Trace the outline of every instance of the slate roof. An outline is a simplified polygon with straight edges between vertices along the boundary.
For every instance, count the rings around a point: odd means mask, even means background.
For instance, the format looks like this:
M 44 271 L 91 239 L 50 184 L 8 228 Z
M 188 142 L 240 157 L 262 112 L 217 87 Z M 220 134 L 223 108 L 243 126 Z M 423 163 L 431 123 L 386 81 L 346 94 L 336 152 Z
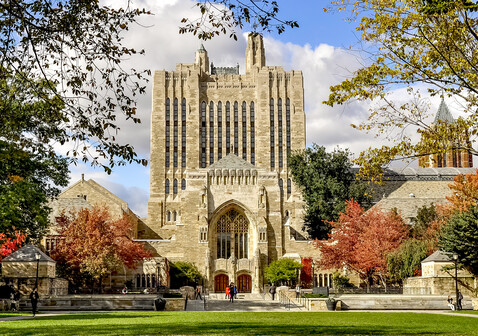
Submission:
M 452 259 L 450 255 L 442 251 L 438 250 L 423 260 L 422 263 L 429 262 L 448 262 L 452 261 Z
M 256 169 L 256 167 L 250 163 L 240 158 L 234 154 L 232 152 L 207 168 L 210 170 L 217 169 Z
M 434 121 L 435 125 L 436 124 L 440 121 L 453 124 L 455 121 L 446 104 L 443 99 L 442 99 L 436 115 Z
M 460 174 L 475 174 L 477 169 L 475 168 L 456 168 L 452 167 L 440 168 L 417 168 L 408 167 L 404 168 L 385 168 L 385 181 L 390 180 L 419 180 L 428 181 L 432 180 L 443 181 L 451 181 L 456 176 Z
M 38 253 L 40 254 L 40 262 L 45 262 L 49 261 L 52 262 L 56 262 L 37 247 L 32 245 L 25 245 L 18 250 L 8 256 L 1 261 L 4 262 L 29 262 L 36 261 L 35 255 Z

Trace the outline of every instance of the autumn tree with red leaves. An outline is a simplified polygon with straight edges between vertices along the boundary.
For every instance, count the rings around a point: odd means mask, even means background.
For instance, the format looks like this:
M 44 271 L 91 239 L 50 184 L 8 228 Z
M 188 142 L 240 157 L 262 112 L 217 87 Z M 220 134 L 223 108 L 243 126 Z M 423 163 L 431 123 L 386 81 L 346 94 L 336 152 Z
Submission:
M 329 239 L 325 241 L 315 241 L 322 254 L 321 266 L 326 269 L 340 269 L 344 266 L 357 272 L 360 276 L 369 286 L 369 278 L 377 276 L 385 287 L 386 286 L 387 270 L 387 254 L 397 248 L 408 235 L 408 230 L 400 216 L 393 212 L 385 212 L 376 207 L 366 211 L 356 202 L 352 200 L 347 202 L 345 213 L 341 213 L 338 222 L 331 222 L 332 231 L 329 235 Z
M 20 247 L 21 247 L 23 243 L 26 239 L 26 234 L 23 233 L 19 231 L 15 231 L 15 237 L 13 238 L 8 238 L 4 233 L 0 233 L 0 261 L 7 256 L 16 251 Z
M 151 253 L 145 249 L 143 243 L 133 242 L 133 235 L 134 225 L 126 214 L 119 218 L 114 218 L 110 213 L 107 208 L 95 206 L 92 210 L 84 209 L 69 215 L 64 214 L 57 220 L 59 234 L 64 237 L 52 253 L 52 257 L 56 260 L 64 263 L 73 271 L 71 276 L 78 272 L 91 277 L 101 285 L 103 278 L 115 270 L 124 266 L 131 269 L 144 260 L 152 257 Z

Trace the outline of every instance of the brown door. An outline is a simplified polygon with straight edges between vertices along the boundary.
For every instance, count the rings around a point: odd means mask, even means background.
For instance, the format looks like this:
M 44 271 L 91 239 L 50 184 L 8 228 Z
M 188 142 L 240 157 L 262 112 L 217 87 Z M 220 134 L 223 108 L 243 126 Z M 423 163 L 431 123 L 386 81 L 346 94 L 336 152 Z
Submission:
M 229 279 L 227 275 L 223 274 L 220 274 L 215 277 L 215 291 L 216 293 L 221 292 L 225 292 L 225 288 L 229 285 L 228 284 Z
M 239 275 L 237 279 L 238 283 L 238 292 L 245 293 L 250 293 L 251 291 L 251 276 L 247 274 L 241 274 L 243 275 Z

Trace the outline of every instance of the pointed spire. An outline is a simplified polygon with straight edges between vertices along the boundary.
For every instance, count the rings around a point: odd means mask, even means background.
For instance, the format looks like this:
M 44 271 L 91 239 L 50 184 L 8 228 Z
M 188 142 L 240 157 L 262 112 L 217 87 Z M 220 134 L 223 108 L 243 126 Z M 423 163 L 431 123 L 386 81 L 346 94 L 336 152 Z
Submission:
M 201 42 L 200 49 L 199 47 L 198 51 L 203 52 L 207 51 L 206 50 L 203 44 Z
M 443 97 L 442 98 L 442 99 L 439 107 L 435 117 L 434 122 L 436 124 L 440 121 L 453 124 L 455 121 L 446 104 Z

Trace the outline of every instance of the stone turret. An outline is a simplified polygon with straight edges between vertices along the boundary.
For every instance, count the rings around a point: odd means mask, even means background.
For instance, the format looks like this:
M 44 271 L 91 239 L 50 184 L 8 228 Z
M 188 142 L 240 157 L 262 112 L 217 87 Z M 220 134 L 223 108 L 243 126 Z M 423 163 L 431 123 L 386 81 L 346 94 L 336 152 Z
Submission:
M 195 58 L 195 64 L 199 65 L 200 68 L 202 73 L 203 72 L 208 73 L 209 69 L 209 60 L 207 51 L 202 44 L 201 44 L 200 48 L 196 51 Z
M 262 35 L 257 33 L 249 33 L 246 51 L 246 73 L 250 73 L 254 68 L 261 69 L 266 65 L 265 56 L 265 52 Z

